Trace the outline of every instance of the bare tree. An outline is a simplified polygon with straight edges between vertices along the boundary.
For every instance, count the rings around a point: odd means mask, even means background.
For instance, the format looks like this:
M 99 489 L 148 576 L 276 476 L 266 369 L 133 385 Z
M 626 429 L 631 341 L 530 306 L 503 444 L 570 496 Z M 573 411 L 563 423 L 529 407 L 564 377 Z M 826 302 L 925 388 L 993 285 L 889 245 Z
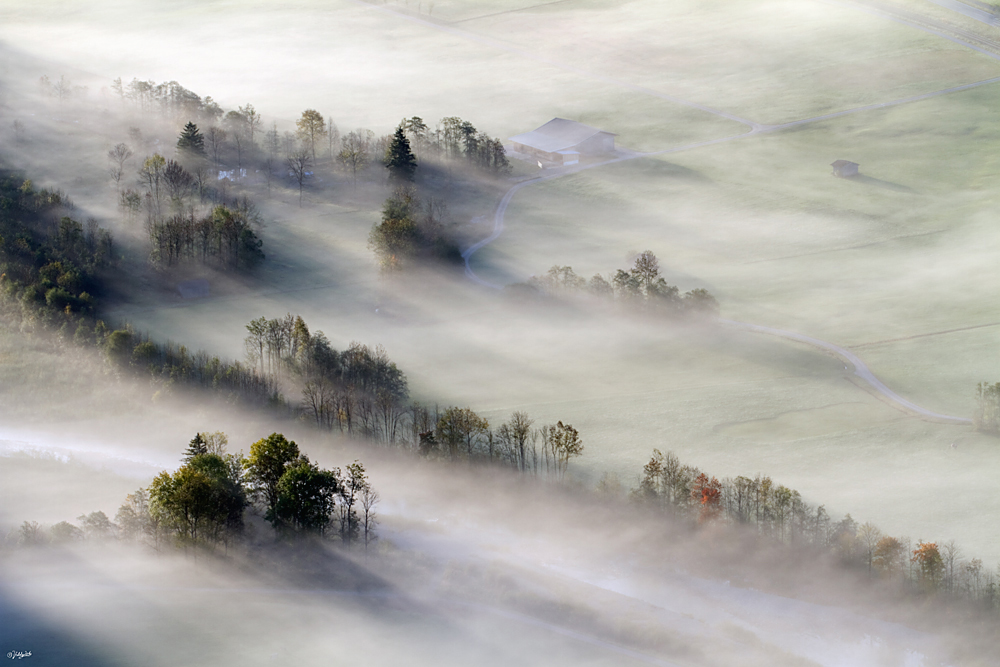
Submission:
M 371 139 L 371 131 L 357 130 L 350 133 L 344 137 L 341 151 L 338 155 L 338 159 L 345 168 L 352 172 L 353 186 L 355 189 L 357 173 L 365 168 L 370 161 Z
M 230 130 L 234 146 L 237 149 L 238 169 L 242 170 L 242 157 L 244 149 L 247 147 L 247 132 L 248 126 L 246 117 L 243 113 L 236 111 L 231 111 L 226 114 L 224 120 Z
M 153 217 L 158 217 L 160 213 L 160 205 L 162 193 L 163 176 L 163 172 L 166 166 L 166 161 L 160 154 L 154 154 L 146 159 L 139 171 L 139 182 L 147 188 L 147 196 L 150 206 L 150 215 Z
M 132 150 L 124 143 L 120 143 L 106 153 L 111 164 L 109 168 L 109 172 L 116 185 L 116 192 L 120 192 L 120 181 L 124 171 L 124 163 L 130 159 L 134 154 Z
M 511 416 L 509 421 L 501 425 L 497 430 L 497 435 L 504 446 L 509 449 L 515 465 L 520 471 L 525 472 L 527 464 L 526 459 L 528 444 L 531 439 L 533 422 L 525 412 L 515 411 Z
M 377 538 L 374 527 L 378 524 L 377 515 L 374 508 L 380 499 L 378 492 L 370 486 L 367 482 L 361 491 L 361 505 L 363 514 L 362 519 L 362 530 L 366 555 L 370 543 L 374 542 Z
M 340 142 L 340 134 L 336 125 L 331 117 L 327 117 L 327 136 L 329 148 L 329 155 L 332 162 L 336 157 L 335 146 L 339 146 Z
M 220 155 L 224 147 L 227 136 L 227 132 L 223 129 L 216 126 L 210 126 L 206 132 L 205 137 L 207 146 L 212 157 L 216 165 L 220 164 Z
M 281 137 L 277 129 L 276 123 L 272 122 L 272 127 L 269 131 L 265 133 L 265 137 L 264 146 L 269 156 L 274 157 L 279 153 L 281 146 Z
M 287 157 L 286 161 L 292 175 L 299 187 L 299 205 L 302 206 L 302 192 L 304 183 L 309 173 L 311 157 L 309 150 L 301 150 Z
M 59 80 L 53 87 L 54 92 L 61 102 L 70 96 L 72 92 L 72 83 L 62 75 Z
M 268 155 L 264 160 L 262 164 L 266 181 L 268 196 L 270 198 L 275 165 L 276 161 L 273 155 Z
M 860 526 L 857 532 L 857 538 L 862 546 L 868 567 L 869 573 L 871 573 L 875 556 L 876 548 L 884 536 L 880 529 L 879 529 L 868 521 Z
M 163 170 L 162 179 L 172 204 L 179 210 L 183 209 L 184 200 L 191 192 L 196 183 L 194 178 L 185 170 L 181 164 L 173 160 L 168 160 Z
M 950 591 L 954 590 L 956 581 L 955 576 L 955 570 L 956 564 L 961 558 L 961 549 L 953 539 L 941 545 L 941 553 L 943 560 L 946 587 Z
M 336 416 L 334 407 L 336 388 L 325 375 L 320 374 L 304 384 L 302 404 L 304 413 L 314 419 L 319 428 L 332 428 L 333 421 Z
M 260 127 L 262 120 L 261 116 L 255 109 L 252 104 L 248 104 L 239 108 L 239 111 L 245 119 L 246 126 L 248 133 L 248 137 L 251 147 L 255 146 L 255 134 L 260 132 Z

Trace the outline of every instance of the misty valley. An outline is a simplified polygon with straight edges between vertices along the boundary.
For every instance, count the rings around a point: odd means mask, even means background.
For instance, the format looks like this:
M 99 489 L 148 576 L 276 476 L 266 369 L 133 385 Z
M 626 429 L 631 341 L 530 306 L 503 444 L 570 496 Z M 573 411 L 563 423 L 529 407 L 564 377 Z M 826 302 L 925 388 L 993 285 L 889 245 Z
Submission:
M 0 6 L 0 650 L 7 660 L 45 665 L 737 665 L 994 665 L 1000 663 L 1000 383 L 996 186 L 1000 145 L 1000 4 L 967 0 L 561 0 L 297 0 L 266 4 L 57 1 Z

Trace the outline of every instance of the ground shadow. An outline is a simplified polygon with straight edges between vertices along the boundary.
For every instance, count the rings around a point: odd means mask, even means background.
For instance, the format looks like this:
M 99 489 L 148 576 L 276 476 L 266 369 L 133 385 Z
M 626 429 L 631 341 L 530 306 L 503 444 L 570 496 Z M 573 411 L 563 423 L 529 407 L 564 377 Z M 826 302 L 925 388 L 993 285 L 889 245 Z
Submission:
M 126 663 L 102 650 L 96 641 L 90 642 L 59 626 L 59 624 L 20 604 L 0 586 L 0 653 L 0 657 L 9 663 L 18 664 L 25 659 L 24 665 L 62 667 L 68 665 L 84 667 L 124 667 Z M 51 592 L 39 592 L 41 596 Z
M 846 177 L 846 180 L 850 180 L 856 182 L 901 192 L 915 194 L 918 192 L 907 186 L 879 179 L 862 174 L 858 174 L 850 177 Z

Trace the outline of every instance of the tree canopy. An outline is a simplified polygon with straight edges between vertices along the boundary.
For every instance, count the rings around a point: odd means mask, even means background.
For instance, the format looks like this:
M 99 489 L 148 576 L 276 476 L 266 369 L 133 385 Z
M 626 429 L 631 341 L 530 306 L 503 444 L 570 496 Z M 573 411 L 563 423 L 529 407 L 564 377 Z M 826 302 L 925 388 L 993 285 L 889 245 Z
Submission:
M 205 156 L 204 138 L 195 123 L 189 121 L 182 130 L 177 143 L 177 147 L 180 151 L 199 156 Z
M 299 457 L 299 449 L 295 442 L 287 440 L 283 434 L 273 433 L 271 435 L 254 442 L 251 446 L 249 455 L 244 464 L 250 489 L 254 494 L 263 499 L 266 509 L 265 519 L 277 523 L 278 485 L 288 464 Z
M 417 168 L 417 160 L 411 149 L 410 143 L 401 126 L 397 127 L 385 154 L 385 165 L 389 172 L 391 182 L 398 183 L 412 182 Z

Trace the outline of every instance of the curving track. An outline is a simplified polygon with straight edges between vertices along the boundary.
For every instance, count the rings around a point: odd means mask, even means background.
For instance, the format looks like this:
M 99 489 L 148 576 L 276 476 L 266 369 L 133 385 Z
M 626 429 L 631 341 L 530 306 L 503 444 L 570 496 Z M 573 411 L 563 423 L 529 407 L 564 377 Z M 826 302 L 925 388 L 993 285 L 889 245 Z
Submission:
M 501 198 L 494 215 L 494 227 L 490 235 L 466 249 L 462 254 L 466 276 L 478 284 L 495 290 L 503 287 L 480 278 L 471 268 L 470 259 L 475 253 L 495 240 L 503 233 L 506 210 L 514 196 L 523 188 L 586 170 L 625 161 L 679 152 L 731 141 L 758 134 L 769 133 L 853 114 L 896 106 L 999 82 L 1000 76 L 990 79 L 890 101 L 775 125 L 765 125 L 718 110 L 650 91 L 642 91 L 745 124 L 750 128 L 747 132 L 720 138 L 647 153 L 634 153 L 595 163 L 570 168 L 554 170 L 547 174 L 519 182 L 510 188 Z M 909 413 L 922 417 L 953 424 L 972 424 L 969 418 L 941 414 L 919 406 L 895 393 L 879 380 L 858 356 L 835 344 L 794 332 L 730 320 L 720 320 L 725 324 L 747 331 L 776 336 L 815 347 L 835 355 L 853 366 L 855 375 L 891 404 Z M 870 12 L 955 42 L 996 59 L 1000 57 L 984 49 L 977 35 L 962 35 L 958 38 L 943 33 L 936 26 L 916 15 L 900 15 L 899 11 L 880 6 L 874 8 L 833 0 L 826 0 L 831 3 Z M 639 88 L 623 82 L 615 82 L 632 89 Z M 606 77 L 598 76 L 601 80 L 612 81 Z M 451 29 L 448 32 L 465 32 Z

